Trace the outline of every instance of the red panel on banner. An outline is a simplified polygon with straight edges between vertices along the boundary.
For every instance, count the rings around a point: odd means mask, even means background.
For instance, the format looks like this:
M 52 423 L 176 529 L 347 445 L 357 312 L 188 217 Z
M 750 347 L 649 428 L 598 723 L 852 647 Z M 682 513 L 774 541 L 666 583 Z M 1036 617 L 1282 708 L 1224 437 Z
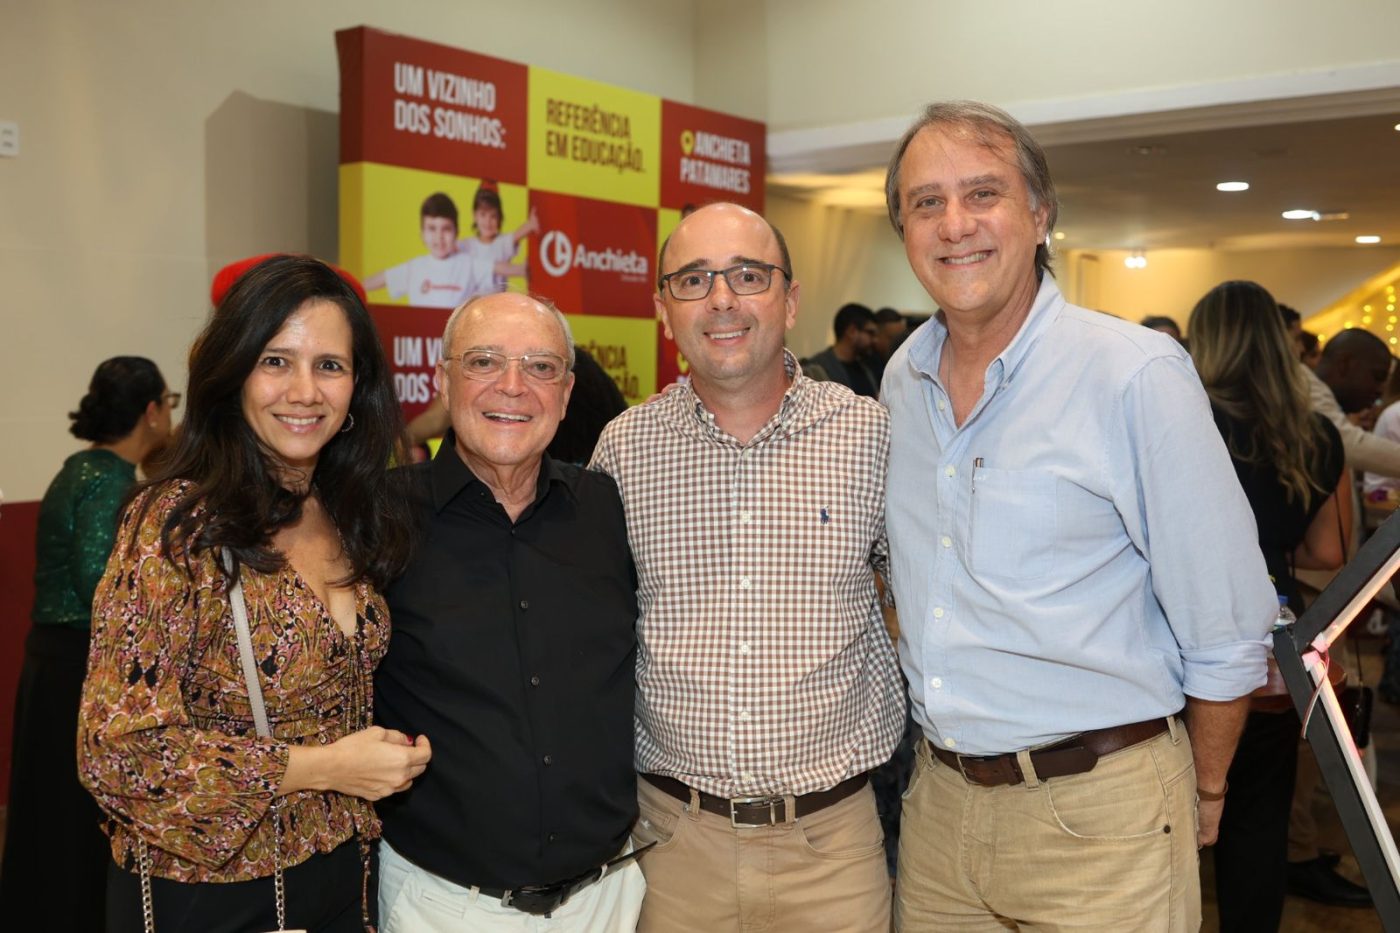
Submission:
M 363 27 L 336 32 L 341 68 L 341 163 L 374 162 L 452 174 L 492 178 L 505 183 L 525 184 L 527 167 L 527 66 Z
M 450 310 L 372 304 L 369 309 L 381 338 L 390 365 L 397 397 L 403 407 L 405 418 L 410 420 L 425 409 L 434 396 L 433 373 L 437 362 L 444 350 L 441 339 Z
M 531 291 L 551 298 L 564 312 L 606 316 L 653 317 L 654 257 L 656 238 L 656 213 L 654 209 L 531 190 L 531 207 L 537 211 L 541 226 L 537 248 L 532 249 L 529 258 L 529 281 Z
M 6 502 L 3 507 L 3 518 L 0 522 L 0 800 L 7 800 L 10 774 L 15 700 L 24 652 L 24 642 L 31 626 L 30 615 L 35 594 L 34 575 L 36 564 L 35 545 L 40 502 L 36 501 Z
M 764 176 L 766 164 L 765 124 L 666 100 L 662 100 L 661 180 L 660 207 L 680 210 L 689 205 L 698 206 L 717 201 L 734 201 L 761 213 L 764 208 Z

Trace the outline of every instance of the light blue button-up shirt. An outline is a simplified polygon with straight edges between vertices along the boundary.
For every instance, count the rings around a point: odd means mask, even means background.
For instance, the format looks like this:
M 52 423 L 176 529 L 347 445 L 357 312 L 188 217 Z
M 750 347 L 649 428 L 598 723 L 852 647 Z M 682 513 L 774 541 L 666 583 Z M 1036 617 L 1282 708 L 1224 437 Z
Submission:
M 919 329 L 889 361 L 882 390 L 893 421 L 887 504 L 893 587 L 899 612 L 902 662 L 909 681 L 914 716 L 934 744 L 962 753 L 986 756 L 1040 745 L 1083 731 L 1146 720 L 1180 711 L 1187 695 L 1208 700 L 1233 700 L 1264 682 L 1268 635 L 1278 606 L 1257 541 L 1256 526 L 1190 359 L 1174 340 L 1137 325 L 1070 305 L 1046 275 L 1029 316 L 1012 342 L 986 369 L 982 398 L 959 428 L 937 369 L 948 331 L 937 317 Z

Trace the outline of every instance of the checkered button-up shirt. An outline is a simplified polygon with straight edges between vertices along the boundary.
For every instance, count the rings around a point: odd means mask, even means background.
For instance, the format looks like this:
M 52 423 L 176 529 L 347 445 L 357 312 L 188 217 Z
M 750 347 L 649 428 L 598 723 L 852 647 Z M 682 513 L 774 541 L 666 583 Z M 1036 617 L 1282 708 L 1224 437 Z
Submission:
M 884 407 L 837 384 L 807 380 L 787 356 L 791 384 L 776 415 L 746 444 L 723 432 L 688 384 L 624 413 L 604 430 L 591 465 L 614 476 L 621 491 L 639 577 L 639 631 L 636 760 L 639 771 L 666 774 L 716 795 L 801 794 L 824 789 L 887 761 L 904 725 L 904 702 L 897 662 L 879 610 L 873 570 L 886 568 L 884 496 L 890 422 Z

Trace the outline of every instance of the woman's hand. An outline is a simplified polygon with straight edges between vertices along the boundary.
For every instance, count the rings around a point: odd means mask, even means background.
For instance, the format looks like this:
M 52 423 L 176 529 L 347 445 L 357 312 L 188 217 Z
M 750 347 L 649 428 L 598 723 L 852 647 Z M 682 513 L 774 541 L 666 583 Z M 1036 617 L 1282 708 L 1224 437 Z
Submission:
M 341 738 L 327 747 L 292 746 L 290 751 L 288 767 L 278 794 L 284 795 L 303 790 L 330 790 L 374 801 L 409 788 L 416 777 L 423 773 L 431 757 L 431 748 L 427 736 L 421 735 L 414 741 L 401 732 L 374 726 Z

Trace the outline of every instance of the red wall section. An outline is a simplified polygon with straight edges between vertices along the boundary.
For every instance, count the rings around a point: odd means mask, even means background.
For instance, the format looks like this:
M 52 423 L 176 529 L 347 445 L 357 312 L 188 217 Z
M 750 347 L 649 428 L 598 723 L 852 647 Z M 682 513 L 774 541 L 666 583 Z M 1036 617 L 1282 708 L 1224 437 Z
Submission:
M 8 801 L 15 696 L 23 655 L 23 643 L 30 627 L 30 614 L 34 597 L 35 541 L 39 502 L 5 503 L 0 510 L 0 801 Z

